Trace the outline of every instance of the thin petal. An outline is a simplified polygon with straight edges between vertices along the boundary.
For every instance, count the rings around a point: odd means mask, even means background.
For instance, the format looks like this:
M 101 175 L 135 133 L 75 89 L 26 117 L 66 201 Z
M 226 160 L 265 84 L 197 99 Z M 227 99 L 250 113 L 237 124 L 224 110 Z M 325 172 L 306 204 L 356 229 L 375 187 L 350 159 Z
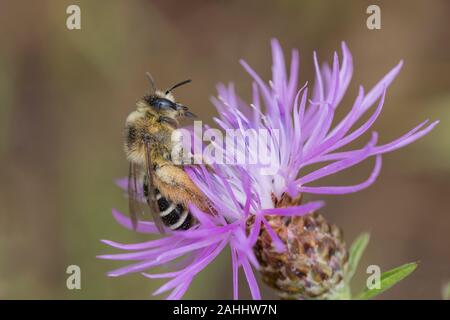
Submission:
M 226 241 L 223 241 L 216 246 L 211 246 L 212 251 L 202 259 L 201 259 L 187 268 L 187 270 L 172 280 L 168 282 L 155 291 L 152 295 L 157 295 L 162 293 L 173 288 L 173 287 L 177 286 L 187 278 L 189 278 L 197 274 L 209 264 L 213 260 L 218 256 L 227 243 Z
M 171 294 L 167 296 L 166 300 L 180 300 L 185 293 L 189 287 L 192 280 L 193 279 L 188 279 L 186 280 L 171 292 Z
M 383 91 L 383 88 L 387 88 L 399 73 L 403 65 L 403 61 L 401 60 L 397 65 L 382 78 L 369 92 L 366 96 L 362 104 L 362 113 L 364 113 L 381 95 Z
M 234 300 L 238 300 L 238 289 L 239 291 L 238 278 L 239 274 L 238 273 L 239 269 L 239 265 L 237 259 L 237 254 L 235 249 L 233 249 L 230 245 L 232 261 L 233 282 L 233 298 Z
M 300 216 L 311 213 L 318 210 L 324 206 L 326 202 L 322 201 L 314 201 L 302 205 L 289 207 L 277 208 L 266 209 L 262 210 L 262 213 L 268 215 L 292 216 Z
M 403 147 L 419 139 L 430 132 L 440 121 L 436 121 L 432 123 L 429 126 L 422 130 L 408 137 L 404 138 L 400 138 L 395 140 L 390 143 L 380 146 L 375 147 L 373 153 L 376 154 L 381 154 L 393 151 Z
M 112 212 L 113 216 L 118 223 L 124 227 L 130 230 L 132 230 L 141 233 L 149 233 L 158 234 L 160 233 L 158 229 L 153 222 L 142 221 L 138 221 L 136 230 L 133 229 L 133 225 L 130 218 L 122 214 L 122 213 L 115 209 L 113 209 Z
M 255 300 L 261 300 L 261 296 L 258 284 L 255 277 L 251 267 L 246 257 L 240 256 L 240 260 L 243 267 L 246 278 L 251 292 L 252 298 Z
M 314 181 L 329 175 L 337 173 L 365 160 L 368 156 L 369 157 L 377 140 L 377 134 L 373 133 L 371 141 L 367 145 L 366 147 L 362 149 L 359 153 L 355 153 L 353 157 L 344 159 L 330 164 L 312 172 L 301 178 L 297 181 L 302 185 Z
M 286 250 L 286 247 L 282 240 L 281 240 L 273 229 L 265 218 L 263 218 L 262 221 L 264 225 L 267 232 L 272 240 L 272 244 L 277 252 L 282 252 Z
M 167 238 L 163 238 L 140 243 L 132 244 L 125 244 L 112 241 L 108 240 L 101 240 L 101 242 L 113 247 L 116 248 L 124 250 L 137 250 L 148 249 L 164 245 L 171 243 L 175 240 L 171 237 L 165 237 Z
M 201 241 L 196 241 L 185 246 L 181 246 L 174 249 L 170 251 L 164 253 L 157 257 L 156 260 L 159 261 L 164 260 L 168 258 L 172 258 L 180 255 L 181 254 L 185 254 L 191 251 L 205 247 L 209 246 L 222 240 L 226 236 L 222 235 L 217 235 L 219 236 L 214 236 Z
M 373 184 L 380 173 L 382 161 L 381 156 L 377 156 L 375 166 L 371 174 L 367 180 L 362 183 L 356 185 L 350 186 L 340 186 L 318 187 L 312 187 L 302 186 L 299 188 L 300 192 L 316 194 L 335 194 L 333 195 L 342 194 L 347 194 L 357 192 L 366 188 Z

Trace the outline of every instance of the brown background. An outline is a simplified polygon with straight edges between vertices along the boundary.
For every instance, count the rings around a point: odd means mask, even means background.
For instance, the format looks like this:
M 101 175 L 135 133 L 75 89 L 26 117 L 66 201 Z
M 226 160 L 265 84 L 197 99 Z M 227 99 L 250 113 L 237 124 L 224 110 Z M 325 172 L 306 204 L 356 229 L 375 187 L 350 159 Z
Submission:
M 0 208 L 0 298 L 149 298 L 151 292 L 160 282 L 147 280 L 137 274 L 119 278 L 106 278 L 105 273 L 121 264 L 96 259 L 95 255 L 113 251 L 98 241 L 104 238 L 127 242 L 147 239 L 124 230 L 115 223 L 110 214 L 111 207 L 126 209 L 126 202 L 113 180 L 126 174 L 127 166 L 122 149 L 122 128 L 125 117 L 131 111 L 136 100 L 148 88 L 143 72 L 150 70 L 162 88 L 189 77 L 195 80 L 192 85 L 178 90 L 178 96 L 203 119 L 209 121 L 216 112 L 209 101 L 218 81 L 235 81 L 239 92 L 249 98 L 250 79 L 237 61 L 243 57 L 267 79 L 270 73 L 270 37 L 277 37 L 287 51 L 296 46 L 301 52 L 301 83 L 312 79 L 312 51 L 317 48 L 320 59 L 329 59 L 344 39 L 353 53 L 355 72 L 347 97 L 341 107 L 347 111 L 360 83 L 369 88 L 401 59 L 405 60 L 404 69 L 389 90 L 383 113 L 375 126 L 382 142 L 395 138 L 426 118 L 440 119 L 441 123 L 431 134 L 413 145 L 384 157 L 382 174 L 371 188 L 353 195 L 328 197 L 324 214 L 344 229 L 347 241 L 351 242 L 361 231 L 371 231 L 372 239 L 355 280 L 355 290 L 364 285 L 364 269 L 369 264 L 377 264 L 386 269 L 411 261 L 420 261 L 420 267 L 412 276 L 381 297 L 388 299 L 439 299 L 441 286 L 450 279 L 450 211 L 450 128 L 450 26 L 448 1 L 376 1 L 382 9 L 382 30 L 370 31 L 365 27 L 366 8 L 373 1 L 117 1 L 9 1 L 0 2 L 0 159 L 1 163 Z M 231 273 L 229 256 L 227 251 L 195 280 L 186 298 L 231 298 Z M 373 163 L 369 162 L 322 182 L 347 184 L 364 179 Z M 68 264 L 78 264 L 82 270 L 82 291 L 68 291 L 65 286 L 65 270 Z M 77 3 L 82 9 L 82 31 L 68 31 L 65 26 L 66 6 Z M 250 297 L 244 286 L 243 297 Z M 274 297 L 266 290 L 264 297 Z

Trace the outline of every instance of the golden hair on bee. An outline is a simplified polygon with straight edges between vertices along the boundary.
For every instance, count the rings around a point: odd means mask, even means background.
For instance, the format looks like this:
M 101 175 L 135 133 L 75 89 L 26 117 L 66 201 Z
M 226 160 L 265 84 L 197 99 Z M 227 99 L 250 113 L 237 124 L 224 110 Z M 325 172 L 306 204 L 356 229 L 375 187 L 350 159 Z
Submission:
M 156 89 L 153 78 L 147 73 L 150 83 L 150 92 L 136 103 L 136 110 L 128 115 L 125 125 L 125 140 L 124 147 L 127 158 L 130 164 L 129 171 L 128 191 L 130 212 L 133 224 L 136 228 L 138 213 L 142 213 L 139 203 L 139 190 L 142 189 L 154 221 L 160 231 L 164 232 L 164 225 L 173 230 L 186 230 L 196 223 L 188 208 L 191 203 L 205 211 L 209 211 L 209 205 L 207 200 L 185 172 L 182 165 L 175 164 L 171 158 L 171 152 L 173 147 L 172 134 L 179 126 L 179 120 L 185 118 L 191 118 L 195 117 L 188 107 L 176 101 L 172 93 L 174 89 L 190 82 L 192 80 L 186 80 L 178 83 L 164 91 Z

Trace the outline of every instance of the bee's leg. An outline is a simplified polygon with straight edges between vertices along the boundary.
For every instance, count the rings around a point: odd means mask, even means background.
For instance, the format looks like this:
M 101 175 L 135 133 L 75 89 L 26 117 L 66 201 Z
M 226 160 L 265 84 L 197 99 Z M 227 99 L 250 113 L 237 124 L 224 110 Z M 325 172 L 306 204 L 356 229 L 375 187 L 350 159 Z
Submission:
M 196 118 L 197 116 L 193 113 L 189 111 L 188 112 L 188 107 L 183 105 L 179 103 L 175 103 L 176 108 L 178 112 L 178 116 L 181 117 L 192 118 Z
M 164 165 L 162 166 L 157 166 L 155 173 L 155 183 L 160 191 L 164 194 L 170 195 L 172 201 L 185 204 L 186 206 L 191 202 L 201 209 L 206 210 L 208 205 L 205 202 L 205 198 L 199 189 L 192 181 L 184 170 L 176 166 L 170 165 Z
M 190 118 L 196 118 L 197 116 L 193 113 L 189 111 L 185 111 L 183 114 L 185 117 Z
M 158 119 L 159 122 L 163 122 L 167 123 L 172 126 L 175 127 L 179 126 L 178 125 L 178 123 L 175 119 L 168 117 L 164 116 L 160 116 Z
M 183 186 L 184 188 L 191 189 L 198 189 L 195 185 L 190 179 L 186 172 L 180 168 L 176 166 L 172 165 L 157 165 L 155 169 L 155 174 L 158 179 L 162 182 L 171 186 L 179 187 Z

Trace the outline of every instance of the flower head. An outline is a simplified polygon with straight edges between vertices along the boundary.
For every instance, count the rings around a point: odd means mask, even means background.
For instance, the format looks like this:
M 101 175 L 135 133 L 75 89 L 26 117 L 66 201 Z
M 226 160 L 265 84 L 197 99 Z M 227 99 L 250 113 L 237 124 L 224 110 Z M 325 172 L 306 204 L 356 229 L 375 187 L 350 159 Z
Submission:
M 374 182 L 381 169 L 381 155 L 402 147 L 418 139 L 433 129 L 437 121 L 429 124 L 426 120 L 399 138 L 387 144 L 378 145 L 375 131 L 363 148 L 344 151 L 339 150 L 354 141 L 369 130 L 382 110 L 387 89 L 402 68 L 402 61 L 389 72 L 367 94 L 361 85 L 350 111 L 334 126 L 334 116 L 351 80 L 353 69 L 352 58 L 347 46 L 343 42 L 341 60 L 334 53 L 332 65 L 325 64 L 320 67 L 315 53 L 313 58 L 316 75 L 314 86 L 310 95 L 307 84 L 298 88 L 299 54 L 293 49 L 289 72 L 287 71 L 282 50 L 278 42 L 272 40 L 273 63 L 272 68 L 272 80 L 267 83 L 245 62 L 241 63 L 253 79 L 253 94 L 251 103 L 247 103 L 236 94 L 233 84 L 218 86 L 219 96 L 213 100 L 221 118 L 214 119 L 222 129 L 255 130 L 264 129 L 269 133 L 265 145 L 270 151 L 270 160 L 278 170 L 269 174 L 262 174 L 263 165 L 259 163 L 231 165 L 214 164 L 208 167 L 201 165 L 186 168 L 187 173 L 208 199 L 217 214 L 211 215 L 191 206 L 190 210 L 198 222 L 197 226 L 186 231 L 173 231 L 159 239 L 137 244 L 122 244 L 110 241 L 103 242 L 128 252 L 119 254 L 104 255 L 100 258 L 119 260 L 136 260 L 133 264 L 109 273 L 110 276 L 118 276 L 133 272 L 140 272 L 148 278 L 165 278 L 170 279 L 154 293 L 159 294 L 170 291 L 169 299 L 180 299 L 196 275 L 202 270 L 228 246 L 231 251 L 233 276 L 234 298 L 238 298 L 238 270 L 242 267 L 254 299 L 261 298 L 259 288 L 252 269 L 261 269 L 262 258 L 256 247 L 262 248 L 260 236 L 264 233 L 270 241 L 269 245 L 274 252 L 265 256 L 270 258 L 279 253 L 291 254 L 288 238 L 280 226 L 278 218 L 289 219 L 317 211 L 324 204 L 320 200 L 301 204 L 301 196 L 306 193 L 317 194 L 342 194 L 355 192 L 367 187 Z M 353 166 L 373 156 L 375 160 L 374 168 L 366 180 L 356 185 L 346 186 L 309 186 L 313 182 Z M 186 256 L 176 271 L 156 274 L 146 272 L 153 267 L 163 265 Z M 259 146 L 242 142 L 237 145 L 239 152 L 253 156 L 260 152 Z M 342 242 L 337 237 L 332 250 L 340 249 L 342 253 L 333 263 L 343 266 L 346 262 L 346 252 Z M 137 232 L 158 233 L 152 222 L 140 221 L 137 228 Z M 112 212 L 118 222 L 128 228 L 132 227 L 129 218 L 116 211 Z M 332 229 L 321 233 L 321 239 L 328 239 L 336 235 Z M 215 145 L 216 150 L 226 153 L 226 146 Z M 357 126 L 358 121 L 368 113 L 367 120 Z M 305 170 L 310 165 L 315 165 L 316 170 Z M 276 256 L 277 263 L 284 260 Z

